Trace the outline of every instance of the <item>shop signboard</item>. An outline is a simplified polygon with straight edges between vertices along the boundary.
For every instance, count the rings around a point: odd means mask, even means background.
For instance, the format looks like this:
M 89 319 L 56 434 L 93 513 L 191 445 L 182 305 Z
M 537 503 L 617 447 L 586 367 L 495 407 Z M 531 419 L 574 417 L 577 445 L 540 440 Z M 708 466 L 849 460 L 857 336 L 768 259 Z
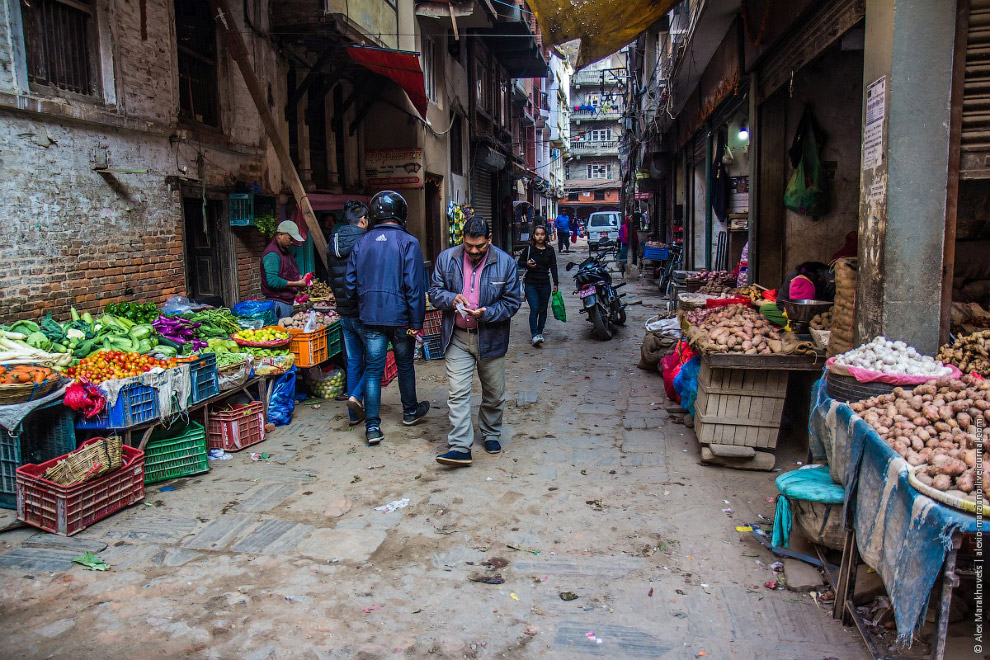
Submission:
M 639 192 L 635 193 L 635 200 L 647 200 L 651 199 L 652 193 L 648 192 Z
M 423 151 L 418 148 L 400 149 L 369 150 L 365 152 L 365 164 L 367 184 L 368 188 L 376 189 L 397 188 L 424 188 Z

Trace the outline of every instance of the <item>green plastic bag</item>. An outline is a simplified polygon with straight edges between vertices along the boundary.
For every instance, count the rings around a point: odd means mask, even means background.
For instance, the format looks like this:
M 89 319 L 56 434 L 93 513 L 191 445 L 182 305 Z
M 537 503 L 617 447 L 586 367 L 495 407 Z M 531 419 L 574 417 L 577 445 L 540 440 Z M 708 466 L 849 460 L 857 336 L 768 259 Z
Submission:
M 566 312 L 562 294 L 558 290 L 552 294 L 552 301 L 551 305 L 554 318 L 559 321 L 566 322 Z
M 796 168 L 785 189 L 784 198 L 785 207 L 798 214 L 815 217 L 821 217 L 828 213 L 830 205 L 826 182 L 822 169 L 819 151 L 824 142 L 823 136 L 818 133 L 810 111 L 806 108 L 790 151 Z

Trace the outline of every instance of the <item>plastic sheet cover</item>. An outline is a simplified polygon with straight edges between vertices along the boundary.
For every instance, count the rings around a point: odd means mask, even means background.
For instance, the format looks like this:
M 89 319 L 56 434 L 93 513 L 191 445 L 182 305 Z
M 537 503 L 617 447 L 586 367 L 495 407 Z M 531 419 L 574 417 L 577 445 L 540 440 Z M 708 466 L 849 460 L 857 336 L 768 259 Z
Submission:
M 645 30 L 678 4 L 678 0 L 528 0 L 528 5 L 536 16 L 543 34 L 545 46 L 555 46 L 579 38 L 581 43 L 577 67 L 581 68 L 615 52 L 633 41 Z

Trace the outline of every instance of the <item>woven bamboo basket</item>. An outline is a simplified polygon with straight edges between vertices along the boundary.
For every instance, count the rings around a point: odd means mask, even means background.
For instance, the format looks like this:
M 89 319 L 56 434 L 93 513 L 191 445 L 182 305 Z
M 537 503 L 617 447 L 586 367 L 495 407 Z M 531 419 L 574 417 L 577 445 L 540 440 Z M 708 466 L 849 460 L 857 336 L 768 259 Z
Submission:
M 44 478 L 63 486 L 70 486 L 79 484 L 120 468 L 123 463 L 122 437 L 117 436 L 111 436 L 98 442 L 92 442 L 68 454 L 45 472 Z

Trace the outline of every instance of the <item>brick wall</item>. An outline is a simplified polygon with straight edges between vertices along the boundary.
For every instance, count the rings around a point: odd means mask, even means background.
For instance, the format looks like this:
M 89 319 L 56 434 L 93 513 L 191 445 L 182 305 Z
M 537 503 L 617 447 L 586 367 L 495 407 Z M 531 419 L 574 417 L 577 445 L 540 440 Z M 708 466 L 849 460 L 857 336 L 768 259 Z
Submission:
M 241 228 L 231 228 L 236 247 L 237 257 L 238 287 L 238 299 L 243 300 L 253 297 L 261 297 L 260 285 L 261 281 L 260 259 L 269 242 L 267 238 L 254 227 L 243 227 Z
M 239 72 L 228 58 L 220 63 L 223 135 L 211 129 L 199 131 L 177 124 L 176 50 L 170 0 L 148 0 L 146 29 L 142 30 L 139 3 L 100 1 L 110 39 L 104 45 L 113 51 L 112 65 L 116 103 L 50 99 L 14 89 L 9 42 L 21 37 L 9 30 L 0 11 L 0 94 L 21 94 L 17 110 L 0 108 L 0 250 L 5 268 L 0 269 L 0 322 L 37 317 L 50 310 L 58 318 L 66 318 L 70 306 L 93 313 L 112 301 L 162 302 L 185 291 L 182 206 L 178 180 L 196 191 L 203 183 L 213 192 L 228 192 L 236 182 L 260 182 L 267 191 L 281 188 L 281 172 Z M 258 261 L 266 243 L 256 229 L 232 229 L 238 263 L 221 263 L 222 268 L 238 268 L 238 298 L 259 293 Z M 278 108 L 285 98 L 285 64 L 265 39 L 249 44 L 259 76 L 270 82 Z M 111 168 L 147 170 L 139 174 L 98 174 L 93 167 L 105 159 Z M 240 2 L 232 10 L 240 22 Z

